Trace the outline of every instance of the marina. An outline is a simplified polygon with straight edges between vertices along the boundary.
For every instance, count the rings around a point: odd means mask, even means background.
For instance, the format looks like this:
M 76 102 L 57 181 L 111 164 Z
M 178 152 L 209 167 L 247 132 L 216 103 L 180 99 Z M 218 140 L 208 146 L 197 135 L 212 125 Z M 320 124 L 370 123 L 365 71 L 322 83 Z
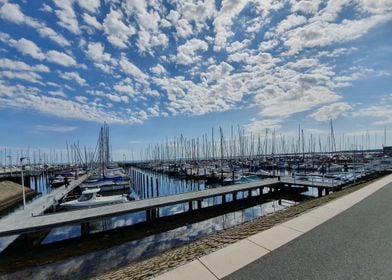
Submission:
M 69 145 L 66 141 L 66 148 L 44 152 L 39 149 L 0 149 L 0 180 L 7 182 L 12 181 L 16 195 L 7 201 L 0 219 L 0 276 L 22 278 L 34 273 L 33 264 L 39 267 L 36 274 L 50 278 L 82 279 L 99 275 L 108 271 L 156 256 L 165 251 L 210 237 L 232 228 L 246 226 L 249 222 L 280 213 L 313 201 L 317 202 L 373 180 L 392 172 L 392 149 L 387 144 L 387 131 L 372 135 L 364 131 L 360 137 L 336 134 L 331 118 L 328 130 L 321 134 L 306 133 L 300 124 L 294 133 L 286 135 L 268 128 L 255 134 L 247 132 L 244 127 L 231 125 L 228 133 L 221 127 L 199 136 L 186 137 L 182 134 L 153 144 L 143 144 L 137 157 L 131 149 L 122 150 L 122 160 L 112 152 L 112 139 L 119 136 L 110 134 L 109 126 L 105 121 L 100 128 L 95 148 L 80 147 L 79 141 Z M 110 263 L 102 252 L 119 255 L 119 261 Z M 93 272 L 88 271 L 93 266 L 100 265 L 100 269 Z M 71 266 L 76 261 L 80 261 L 80 267 Z M 26 248 L 30 249 L 28 254 L 21 254 Z M 19 264 L 13 268 L 12 262 Z M 132 250 L 132 257 L 127 250 Z
M 0 280 L 86 280 L 127 280 L 282 279 L 389 279 L 392 271 L 387 260 L 392 259 L 392 222 L 388 223 L 392 214 L 392 66 L 390 57 L 392 42 L 392 1 L 308 1 L 244 1 L 232 0 L 128 1 L 74 0 L 34 1 L 0 0 Z
M 30 182 L 27 186 L 40 191 L 36 197 L 27 201 L 0 219 L 0 264 L 2 255 L 10 260 L 19 259 L 18 252 L 23 247 L 30 248 L 31 253 L 24 257 L 27 262 L 52 263 L 39 271 L 43 274 L 51 273 L 60 277 L 65 273 L 60 264 L 66 265 L 66 258 L 80 258 L 86 261 L 92 257 L 97 261 L 103 261 L 99 250 L 109 250 L 124 255 L 124 248 L 132 248 L 139 252 L 132 259 L 124 258 L 119 264 L 125 265 L 131 261 L 141 260 L 170 248 L 175 244 L 184 244 L 223 230 L 305 202 L 330 195 L 391 172 L 392 161 L 383 150 L 355 151 L 346 151 L 331 153 L 306 153 L 232 156 L 223 154 L 219 158 L 190 158 L 164 159 L 114 162 L 110 154 L 109 129 L 105 123 L 99 133 L 96 152 L 80 160 L 76 165 L 70 163 L 58 165 L 56 171 L 36 170 L 37 173 L 28 173 L 32 168 L 26 163 L 12 173 L 11 179 L 19 183 Z M 9 268 L 6 273 L 29 274 L 29 268 L 22 265 L 15 270 Z M 98 274 L 75 269 L 72 275 L 89 276 Z M 102 267 L 101 273 L 116 268 L 116 264 L 108 264 Z M 225 219 L 224 226 L 211 226 L 212 221 L 220 221 Z M 80 249 L 69 251 L 66 244 L 72 244 Z M 61 254 L 55 256 L 52 248 L 61 248 Z M 191 228 L 200 228 L 200 235 L 193 234 Z M 102 240 L 106 236 L 118 236 L 113 240 Z M 157 247 L 147 250 L 144 242 Z M 174 241 L 180 232 L 184 237 L 179 241 Z M 243 217 L 238 221 L 236 215 Z M 223 145 L 219 152 L 224 152 Z

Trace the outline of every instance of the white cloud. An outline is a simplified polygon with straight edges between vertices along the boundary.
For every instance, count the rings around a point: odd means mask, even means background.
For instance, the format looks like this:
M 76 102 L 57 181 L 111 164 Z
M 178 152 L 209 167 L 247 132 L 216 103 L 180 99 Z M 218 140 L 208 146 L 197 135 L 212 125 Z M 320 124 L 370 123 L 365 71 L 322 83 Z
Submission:
M 281 127 L 281 122 L 280 120 L 270 119 L 265 119 L 261 120 L 257 119 L 251 119 L 249 123 L 244 126 L 244 127 L 248 133 L 252 132 L 254 134 L 260 134 L 267 129 L 277 129 Z
M 388 104 L 382 105 L 376 105 L 370 106 L 366 108 L 362 108 L 353 113 L 354 118 L 355 117 L 368 117 L 374 119 L 373 124 L 376 125 L 387 125 L 392 124 L 392 105 Z
M 109 111 L 98 104 L 91 102 L 88 104 L 83 104 L 67 99 L 61 99 L 54 97 L 49 97 L 42 94 L 39 90 L 22 86 L 5 86 L 0 83 L 0 89 L 4 86 L 8 91 L 0 91 L 0 107 L 11 108 L 32 109 L 48 115 L 64 118 L 68 118 L 101 123 L 105 121 L 109 123 L 125 124 L 140 123 L 140 120 L 134 115 L 126 114 L 122 111 L 114 112 Z
M 131 62 L 125 57 L 122 57 L 119 63 L 121 67 L 124 72 L 139 80 L 139 82 L 145 82 L 148 78 L 148 76 L 141 71 L 138 67 Z
M 292 14 L 285 19 L 280 22 L 277 26 L 276 30 L 278 33 L 282 33 L 293 28 L 303 24 L 307 21 L 306 17 L 298 15 Z
M 201 58 L 195 53 L 200 52 L 204 52 L 208 50 L 208 45 L 205 41 L 198 39 L 193 38 L 189 40 L 185 43 L 177 48 L 177 57 L 176 59 L 177 63 L 182 64 L 191 64 L 197 62 Z
M 119 103 L 123 102 L 124 103 L 128 103 L 129 101 L 129 96 L 125 95 L 121 95 L 116 93 L 109 93 L 98 90 L 94 90 L 92 91 L 88 91 L 91 95 L 103 97 L 113 102 Z
M 41 64 L 37 65 L 31 66 L 21 61 L 17 61 L 5 58 L 1 59 L 0 60 L 0 68 L 12 70 L 17 71 L 30 71 L 45 72 L 49 72 L 49 68 L 46 66 Z
M 46 59 L 51 62 L 65 66 L 74 66 L 76 65 L 76 61 L 70 56 L 64 53 L 57 51 L 51 50 L 46 53 Z
M 62 97 L 66 98 L 68 96 L 61 90 L 57 90 L 53 91 L 48 91 L 48 93 L 52 96 Z
M 359 4 L 361 8 L 364 12 L 367 12 L 375 14 L 386 14 L 392 12 L 392 1 L 390 0 L 379 0 L 375 1 L 369 0 L 358 0 Z
M 106 35 L 109 42 L 113 45 L 119 48 L 123 48 L 127 47 L 128 43 L 128 38 L 136 32 L 135 27 L 127 25 L 122 21 L 123 17 L 121 11 L 111 10 L 109 14 L 106 17 L 103 23 L 103 30 Z
M 151 116 L 155 117 L 159 116 L 159 107 L 157 106 L 153 106 L 155 107 L 151 107 L 147 109 L 148 111 L 151 115 Z
M 83 16 L 83 20 L 89 25 L 97 29 L 97 30 L 101 30 L 102 28 L 102 24 L 98 22 L 96 18 L 95 17 L 90 15 L 86 13 L 84 13 Z
M 29 82 L 42 84 L 42 82 L 40 80 L 42 79 L 40 75 L 38 73 L 34 72 L 30 72 L 10 71 L 6 70 L 4 71 L 0 71 L 0 77 L 6 78 L 9 79 L 15 79 L 24 80 Z
M 44 3 L 43 3 L 40 9 L 38 10 L 49 13 L 53 12 L 53 11 L 52 7 Z
M 104 46 L 99 42 L 95 42 L 97 43 L 89 43 L 87 49 L 86 54 L 92 59 L 98 62 L 100 62 L 105 61 L 103 62 L 111 61 L 112 59 L 110 54 L 104 52 Z
M 81 103 L 87 103 L 88 99 L 87 97 L 83 96 L 77 96 L 76 95 L 75 100 Z
M 345 115 L 346 112 L 352 109 L 352 106 L 345 102 L 338 102 L 340 103 L 335 103 L 323 106 L 310 115 L 310 116 L 316 120 L 321 122 L 324 121 L 332 120 L 336 119 L 342 115 Z
M 73 8 L 75 2 L 82 8 L 87 11 L 91 13 L 96 12 L 100 5 L 100 1 L 98 0 L 54 0 L 55 5 L 59 8 L 55 12 L 60 21 L 57 23 L 61 26 L 65 28 L 71 32 L 77 35 L 81 34 L 79 25 L 76 14 Z M 97 28 L 98 24 L 95 19 L 87 14 L 84 14 L 83 19 L 89 24 Z
M 18 40 L 19 41 L 11 40 L 11 45 L 13 45 L 17 50 L 26 55 L 28 55 L 36 59 L 43 60 L 45 57 L 45 55 L 39 47 L 33 42 L 24 38 L 20 38 L 22 39 Z
M 93 13 L 97 12 L 100 6 L 100 0 L 77 0 L 78 5 L 82 8 L 86 10 L 91 13 Z
M 244 8 L 249 2 L 245 0 L 235 0 L 237 1 L 229 0 L 222 0 L 222 6 L 214 20 L 213 24 L 216 32 L 215 43 L 214 50 L 219 51 L 226 46 L 227 39 L 233 35 L 233 32 L 231 31 L 231 27 L 235 18 Z
M 363 35 L 376 26 L 391 19 L 389 15 L 376 15 L 367 18 L 356 20 L 343 20 L 342 23 L 331 23 L 324 21 L 318 20 L 304 26 L 293 29 L 287 32 L 285 36 L 287 37 L 283 43 L 291 50 L 287 53 L 291 55 L 296 54 L 305 48 L 310 48 L 329 45 L 333 43 L 353 40 Z
M 146 30 L 142 30 L 137 33 L 138 35 L 137 46 L 141 52 L 149 51 L 154 47 L 161 46 L 165 49 L 168 45 L 169 40 L 167 36 L 163 33 L 152 34 L 148 31 Z
M 68 80 L 72 80 L 76 81 L 79 85 L 83 86 L 86 85 L 86 80 L 80 77 L 79 73 L 75 72 L 64 72 L 66 73 L 61 73 L 60 76 L 61 77 L 64 79 Z
M 28 16 L 24 15 L 20 9 L 19 5 L 15 4 L 5 3 L 0 10 L 0 18 L 7 20 L 16 24 L 24 24 L 33 28 L 39 33 L 41 37 L 48 38 L 62 46 L 69 46 L 70 44 L 63 36 L 58 34 L 52 29 L 48 27 L 44 24 Z
M 80 30 L 78 21 L 75 13 L 72 6 L 74 1 L 72 0 L 54 0 L 55 5 L 60 9 L 55 10 L 55 12 L 60 21 L 57 23 L 61 26 L 65 28 L 71 32 L 77 35 L 81 33 Z
M 207 20 L 212 20 L 216 13 L 216 6 L 214 0 L 207 0 L 203 1 L 177 1 L 173 10 L 170 11 L 166 18 L 161 20 L 160 25 L 165 28 L 170 27 L 174 27 L 176 30 L 175 37 L 180 38 L 186 38 L 192 35 L 196 36 L 199 33 L 203 30 L 209 29 L 209 24 L 208 26 Z
M 133 85 L 125 84 L 118 84 L 113 87 L 117 92 L 118 92 L 126 94 L 130 96 L 134 96 L 137 94 L 132 86 Z
M 60 35 L 57 33 L 52 29 L 43 25 L 39 25 L 38 27 L 37 25 L 37 30 L 41 37 L 48 38 L 55 42 L 61 46 L 63 47 L 67 46 L 71 46 L 70 45 L 69 41 L 65 39 L 62 35 Z
M 74 58 L 67 54 L 59 51 L 51 50 L 45 53 L 33 42 L 24 38 L 18 40 L 10 39 L 9 44 L 25 55 L 28 55 L 36 59 L 41 60 L 47 59 L 45 60 L 64 66 L 74 66 L 77 64 Z
M 157 76 L 164 74 L 168 73 L 167 72 L 165 68 L 160 64 L 158 64 L 156 65 L 149 70 L 156 75 L 159 75 Z
M 217 65 L 213 65 L 209 66 L 206 73 L 202 73 L 201 76 L 207 83 L 210 83 L 218 80 L 226 76 L 230 75 L 234 68 L 229 64 L 225 62 L 220 63 L 222 64 Z
M 22 24 L 24 21 L 24 15 L 17 4 L 5 3 L 0 9 L 0 16 L 1 18 L 12 22 L 18 24 Z
M 121 96 L 114 94 L 107 93 L 105 96 L 109 99 L 114 102 L 123 102 L 128 103 L 129 101 L 129 97 L 127 96 Z
M 47 132 L 69 132 L 74 131 L 78 129 L 79 128 L 75 126 L 71 126 L 53 125 L 36 125 L 34 126 L 35 130 Z
M 291 8 L 293 12 L 301 12 L 307 14 L 315 14 L 318 10 L 320 2 L 320 0 L 301 0 L 299 1 L 295 0 L 291 0 L 292 8 Z
M 272 40 L 264 41 L 260 43 L 259 48 L 259 50 L 263 52 L 268 51 L 275 48 L 277 45 L 278 47 L 279 41 L 274 39 Z

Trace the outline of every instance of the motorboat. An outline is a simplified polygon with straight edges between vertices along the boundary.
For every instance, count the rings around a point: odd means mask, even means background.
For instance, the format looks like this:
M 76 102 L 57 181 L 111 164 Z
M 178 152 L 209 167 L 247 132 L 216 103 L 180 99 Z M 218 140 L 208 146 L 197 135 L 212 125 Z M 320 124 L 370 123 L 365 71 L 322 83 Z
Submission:
M 126 194 L 120 195 L 103 196 L 99 195 L 100 189 L 96 188 L 94 189 L 90 189 L 83 191 L 81 195 L 78 199 L 65 202 L 61 203 L 60 206 L 70 209 L 91 207 L 95 207 L 104 205 L 121 203 L 128 202 L 128 197 Z

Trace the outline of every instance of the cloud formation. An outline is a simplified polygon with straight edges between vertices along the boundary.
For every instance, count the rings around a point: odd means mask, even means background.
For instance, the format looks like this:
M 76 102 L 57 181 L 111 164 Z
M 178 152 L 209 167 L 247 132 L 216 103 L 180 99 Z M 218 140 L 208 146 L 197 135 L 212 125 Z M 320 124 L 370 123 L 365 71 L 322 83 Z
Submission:
M 343 117 L 381 117 L 371 111 L 377 108 L 384 116 L 389 106 L 374 103 L 358 115 L 349 113 L 355 105 L 343 91 L 361 80 L 380 77 L 389 78 L 390 70 L 368 62 L 369 51 L 361 40 L 391 23 L 392 6 L 390 1 L 332 1 L 286 1 L 270 0 L 264 1 L 224 0 L 218 3 L 212 0 L 200 1 L 173 1 L 170 5 L 163 1 L 142 1 L 56 0 L 42 4 L 34 14 L 29 3 L 18 4 L 3 0 L 0 4 L 0 20 L 3 28 L 0 32 L 2 58 L 0 62 L 0 84 L 5 90 L 1 93 L 2 105 L 14 108 L 15 97 L 20 101 L 18 107 L 32 108 L 40 112 L 66 118 L 70 117 L 60 106 L 73 112 L 72 118 L 101 122 L 101 118 L 109 122 L 128 124 L 144 122 L 150 118 L 177 116 L 196 116 L 233 110 L 256 111 L 249 119 L 248 128 L 278 128 L 288 119 L 301 113 L 314 122 Z M 46 108 L 52 101 L 54 110 Z M 18 31 L 10 33 L 9 26 Z

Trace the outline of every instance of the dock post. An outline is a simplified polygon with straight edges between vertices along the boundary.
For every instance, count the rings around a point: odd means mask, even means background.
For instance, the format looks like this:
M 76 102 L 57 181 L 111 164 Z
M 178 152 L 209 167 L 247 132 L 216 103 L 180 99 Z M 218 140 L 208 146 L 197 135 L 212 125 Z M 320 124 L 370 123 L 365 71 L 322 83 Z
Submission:
M 81 225 L 81 235 L 84 236 L 89 235 L 90 233 L 90 226 L 89 222 L 83 222 Z
M 248 198 L 252 196 L 252 191 L 250 188 L 248 191 L 248 195 L 247 196 Z
M 204 200 L 197 200 L 197 207 L 198 211 L 200 209 L 202 209 L 202 201 Z
M 158 219 L 159 217 L 159 208 L 156 208 L 152 209 L 152 220 Z
M 151 221 L 153 218 L 153 212 L 152 214 L 153 209 L 147 209 L 146 212 L 146 221 Z
M 147 178 L 146 183 L 148 189 L 149 187 L 149 179 L 147 175 L 146 180 Z
M 318 197 L 322 197 L 322 193 L 323 189 L 320 187 L 318 187 Z
M 156 189 L 157 197 L 159 197 L 159 189 L 158 182 L 158 178 L 156 178 Z
M 233 197 L 233 201 L 236 201 L 237 199 L 237 192 L 234 192 L 232 193 Z
M 151 196 L 154 197 L 154 193 L 153 186 L 152 183 L 150 187 L 151 189 Z M 146 178 L 147 180 L 148 183 L 148 177 Z M 148 188 L 148 184 L 147 182 L 147 186 Z
M 226 194 L 223 194 L 222 197 L 222 204 L 225 204 L 226 202 Z
M 188 204 L 189 211 L 193 211 L 194 210 L 193 207 L 193 201 L 189 201 Z

